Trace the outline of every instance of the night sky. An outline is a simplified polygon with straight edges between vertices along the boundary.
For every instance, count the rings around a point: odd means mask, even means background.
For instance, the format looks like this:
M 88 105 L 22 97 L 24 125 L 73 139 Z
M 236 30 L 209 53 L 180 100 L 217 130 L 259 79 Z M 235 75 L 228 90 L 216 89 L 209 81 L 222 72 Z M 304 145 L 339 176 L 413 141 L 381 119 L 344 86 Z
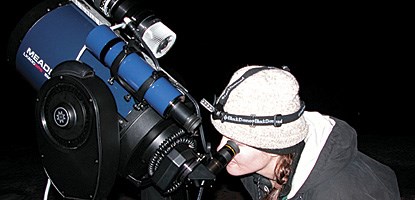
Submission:
M 320 4 L 310 3 L 297 5 L 263 1 L 239 2 L 214 1 L 188 2 L 179 1 L 158 1 L 148 3 L 158 17 L 177 34 L 177 39 L 172 49 L 163 57 L 159 59 L 161 67 L 182 83 L 193 97 L 199 101 L 203 98 L 211 101 L 215 94 L 219 95 L 236 69 L 248 65 L 288 66 L 299 81 L 301 98 L 306 102 L 306 110 L 314 110 L 346 120 L 358 130 L 358 135 L 369 136 L 378 142 L 380 137 L 386 146 L 374 146 L 385 149 L 391 148 L 390 156 L 398 156 L 391 153 L 399 144 L 389 144 L 383 140 L 398 141 L 399 137 L 409 143 L 415 142 L 415 137 L 412 129 L 413 101 L 412 71 L 413 65 L 413 47 L 409 43 L 413 36 L 412 26 L 414 22 L 409 16 L 408 6 L 384 4 L 379 2 L 372 4 L 352 3 Z M 2 135 L 3 153 L 5 148 L 34 143 L 33 121 L 36 92 L 16 69 L 15 79 L 5 78 L 4 87 L 4 98 L 8 103 L 3 105 L 9 114 L 4 122 L 6 128 Z M 7 37 L 14 26 L 26 12 L 40 1 L 37 0 L 14 6 L 10 16 L 7 16 Z M 400 155 L 410 168 L 403 169 L 408 173 L 413 172 L 415 160 L 412 151 L 400 150 Z M 217 136 L 206 119 L 203 123 L 209 139 L 216 140 Z M 16 66 L 9 63 L 4 63 L 8 70 Z M 203 116 L 207 118 L 206 111 L 202 110 Z
M 195 4 L 167 1 L 157 1 L 148 5 L 162 21 L 166 25 L 177 34 L 176 42 L 170 51 L 163 57 L 159 59 L 162 68 L 169 72 L 187 88 L 190 94 L 198 100 L 202 98 L 212 99 L 214 94 L 220 93 L 235 70 L 246 65 L 265 65 L 278 66 L 287 65 L 300 83 L 300 90 L 308 110 L 316 110 L 343 118 L 359 128 L 369 127 L 381 131 L 394 131 L 393 135 L 409 134 L 407 126 L 410 122 L 407 116 L 412 111 L 410 89 L 411 75 L 409 71 L 413 63 L 410 56 L 409 36 L 411 35 L 408 15 L 403 6 L 379 4 L 309 5 L 290 5 L 267 3 L 260 1 L 253 3 L 224 4 L 217 1 L 212 1 Z M 14 12 L 8 25 L 8 31 L 37 1 L 32 1 Z M 27 90 L 27 83 L 24 79 L 16 82 Z M 31 91 L 19 91 L 23 95 Z M 21 78 L 17 71 L 16 78 Z

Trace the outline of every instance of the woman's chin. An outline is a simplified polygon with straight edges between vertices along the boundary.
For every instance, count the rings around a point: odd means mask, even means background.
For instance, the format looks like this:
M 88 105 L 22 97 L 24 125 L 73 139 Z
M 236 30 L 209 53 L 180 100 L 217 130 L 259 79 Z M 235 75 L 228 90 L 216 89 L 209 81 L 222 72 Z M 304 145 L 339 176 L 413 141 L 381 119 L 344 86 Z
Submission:
M 229 163 L 226 168 L 227 172 L 231 175 L 236 176 L 247 174 L 243 172 L 242 172 L 236 164 L 233 164 Z

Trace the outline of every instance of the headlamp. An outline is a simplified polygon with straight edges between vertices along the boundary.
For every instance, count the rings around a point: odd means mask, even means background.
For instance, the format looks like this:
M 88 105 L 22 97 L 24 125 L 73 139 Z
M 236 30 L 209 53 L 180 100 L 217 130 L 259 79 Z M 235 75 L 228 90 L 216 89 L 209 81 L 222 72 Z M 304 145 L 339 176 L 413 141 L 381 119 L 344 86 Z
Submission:
M 260 71 L 269 69 L 273 69 L 274 67 L 265 66 L 263 67 L 253 68 L 248 70 L 238 79 L 229 85 L 225 90 L 222 96 L 220 96 L 216 101 L 216 97 L 214 100 L 214 105 L 210 104 L 206 99 L 202 99 L 200 103 L 208 110 L 212 113 L 212 119 L 216 120 L 220 120 L 222 123 L 226 122 L 247 125 L 249 125 L 253 127 L 258 126 L 262 126 L 271 125 L 275 127 L 280 127 L 282 124 L 289 123 L 298 119 L 303 113 L 305 109 L 305 105 L 304 101 L 300 101 L 300 106 L 299 110 L 291 114 L 285 115 L 280 114 L 276 114 L 272 116 L 258 116 L 254 114 L 248 116 L 246 115 L 240 115 L 229 113 L 224 110 L 224 106 L 228 99 L 231 92 L 241 83 L 252 75 Z M 282 68 L 289 71 L 289 69 L 285 66 Z

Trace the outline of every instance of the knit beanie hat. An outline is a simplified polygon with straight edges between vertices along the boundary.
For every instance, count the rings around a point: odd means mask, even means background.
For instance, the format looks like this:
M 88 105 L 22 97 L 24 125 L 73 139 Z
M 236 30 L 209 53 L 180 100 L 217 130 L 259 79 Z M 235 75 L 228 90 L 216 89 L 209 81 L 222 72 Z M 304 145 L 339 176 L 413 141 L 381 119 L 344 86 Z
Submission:
M 299 145 L 302 150 L 304 143 L 303 141 L 306 136 L 308 131 L 308 127 L 303 116 L 304 106 L 298 95 L 299 89 L 299 85 L 295 77 L 287 70 L 275 67 L 253 66 L 246 66 L 236 71 L 233 75 L 229 83 L 219 98 L 215 100 L 214 107 L 219 109 L 216 113 L 212 111 L 211 121 L 216 130 L 223 135 L 231 139 L 252 147 L 268 150 L 277 150 L 268 152 L 289 153 L 299 148 L 292 148 Z

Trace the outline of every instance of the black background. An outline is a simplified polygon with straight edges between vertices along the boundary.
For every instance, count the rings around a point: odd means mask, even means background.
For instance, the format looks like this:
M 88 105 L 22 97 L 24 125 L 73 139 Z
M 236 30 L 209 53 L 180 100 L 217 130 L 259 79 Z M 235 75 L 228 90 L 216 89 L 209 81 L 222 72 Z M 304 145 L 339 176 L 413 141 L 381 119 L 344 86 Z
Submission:
M 204 98 L 212 101 L 213 95 L 220 93 L 235 70 L 246 65 L 271 65 L 275 66 L 288 65 L 300 83 L 301 96 L 306 103 L 306 110 L 316 110 L 345 120 L 357 129 L 361 150 L 396 169 L 402 192 L 407 196 L 415 194 L 410 184 L 415 164 L 412 145 L 415 139 L 412 128 L 413 120 L 413 79 L 412 75 L 413 61 L 412 28 L 414 21 L 409 17 L 410 13 L 407 5 L 380 3 L 319 3 L 293 4 L 261 1 L 247 2 L 236 1 L 226 2 L 213 0 L 196 2 L 170 1 L 158 1 L 150 2 L 150 6 L 161 20 L 177 34 L 177 39 L 172 49 L 163 57 L 159 59 L 161 66 L 183 84 L 197 101 Z M 1 155 L 7 163 L 22 166 L 30 163 L 18 164 L 18 155 L 23 156 L 26 151 L 36 151 L 36 144 L 33 121 L 36 92 L 16 69 L 14 78 L 10 79 L 15 64 L 7 62 L 3 59 L 7 74 L 3 80 L 3 110 L 8 114 L 3 117 L 4 130 L 0 136 L 2 143 Z M 7 9 L 9 13 L 3 20 L 7 24 L 3 48 L 5 52 L 9 35 L 22 16 L 40 1 L 15 2 Z M 18 181 L 17 174 L 3 172 L 0 195 L 9 191 L 12 186 L 4 186 L 13 183 L 5 181 Z M 203 120 L 203 125 L 209 140 L 216 144 L 219 135 L 211 127 L 208 120 Z M 205 119 L 207 113 L 202 110 Z M 3 165 L 4 168 L 15 165 Z M 42 170 L 35 167 L 37 173 Z

